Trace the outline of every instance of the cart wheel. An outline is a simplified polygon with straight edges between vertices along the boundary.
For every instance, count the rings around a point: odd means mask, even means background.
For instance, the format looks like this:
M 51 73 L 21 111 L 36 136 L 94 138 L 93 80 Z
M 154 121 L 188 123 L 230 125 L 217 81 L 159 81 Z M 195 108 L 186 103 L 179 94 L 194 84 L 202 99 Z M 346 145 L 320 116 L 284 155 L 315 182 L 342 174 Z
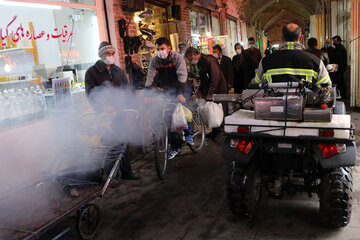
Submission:
M 191 113 L 193 114 L 192 124 L 194 136 L 193 141 L 194 139 L 194 145 L 191 145 L 189 146 L 192 151 L 196 153 L 200 151 L 203 148 L 205 140 L 205 134 L 206 134 L 205 130 L 205 126 L 203 121 L 199 113 L 195 112 Z
M 77 230 L 79 234 L 82 239 L 92 239 L 96 234 L 99 228 L 100 224 L 101 215 L 100 214 L 100 209 L 98 205 L 92 204 L 88 204 L 83 208 L 81 209 L 78 215 L 77 228 Z
M 155 167 L 158 178 L 162 180 L 164 178 L 167 165 L 168 155 L 168 130 L 167 125 L 165 122 L 161 122 L 159 126 L 158 132 L 155 135 L 154 155 Z

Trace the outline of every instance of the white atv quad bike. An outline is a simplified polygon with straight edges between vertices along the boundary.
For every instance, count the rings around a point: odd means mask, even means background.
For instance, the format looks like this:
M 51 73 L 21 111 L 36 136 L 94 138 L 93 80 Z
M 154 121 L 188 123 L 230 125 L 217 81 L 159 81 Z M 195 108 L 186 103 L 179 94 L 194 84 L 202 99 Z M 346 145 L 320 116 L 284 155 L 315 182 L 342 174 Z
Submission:
M 280 198 L 284 191 L 294 195 L 298 191 L 308 193 L 310 198 L 312 193 L 317 193 L 320 199 L 320 217 L 324 225 L 331 227 L 344 227 L 350 222 L 352 203 L 352 168 L 355 164 L 356 158 L 356 149 L 350 115 L 346 115 L 344 102 L 336 102 L 336 88 L 328 88 L 324 86 L 316 92 L 310 90 L 311 84 L 304 81 L 299 83 L 273 83 L 262 85 L 256 85 L 257 89 L 248 89 L 243 91 L 241 95 L 214 95 L 214 102 L 237 102 L 241 104 L 241 109 L 225 118 L 224 129 L 226 136 L 222 150 L 222 157 L 231 161 L 228 177 L 228 197 L 231 209 L 235 215 L 242 215 L 255 216 L 259 204 L 262 190 L 267 190 L 272 197 Z

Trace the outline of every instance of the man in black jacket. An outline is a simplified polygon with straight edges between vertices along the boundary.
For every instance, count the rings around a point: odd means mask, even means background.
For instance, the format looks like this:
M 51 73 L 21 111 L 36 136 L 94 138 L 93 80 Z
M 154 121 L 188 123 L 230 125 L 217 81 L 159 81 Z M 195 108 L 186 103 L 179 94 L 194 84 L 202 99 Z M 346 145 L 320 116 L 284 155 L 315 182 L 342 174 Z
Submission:
M 86 96 L 90 103 L 93 107 L 96 112 L 104 112 L 105 108 L 109 106 L 104 106 L 105 102 L 101 99 L 97 99 L 98 94 L 102 87 L 108 84 L 116 88 L 127 88 L 129 85 L 127 78 L 124 71 L 119 67 L 115 65 L 115 57 L 114 57 L 116 49 L 108 42 L 104 41 L 99 45 L 98 55 L 101 59 L 96 62 L 93 66 L 88 69 L 85 75 L 85 84 Z M 128 157 L 127 157 L 122 160 L 121 169 L 123 179 L 136 180 L 140 178 L 133 174 L 131 166 Z M 119 123 L 123 117 L 122 113 L 117 113 L 111 124 L 112 128 L 116 130 L 119 126 Z M 113 141 L 113 137 L 111 137 L 111 132 L 104 135 L 103 141 L 110 142 L 108 141 Z M 109 162 L 105 166 L 106 170 L 111 170 L 112 165 L 113 163 Z M 123 143 L 115 143 L 120 145 Z M 97 88 L 95 93 L 94 89 Z M 107 101 L 108 104 L 111 101 Z M 109 144 L 113 144 L 113 142 Z
M 339 89 L 341 93 L 341 97 L 344 99 L 348 98 L 347 97 L 347 90 L 346 88 L 344 74 L 347 68 L 347 52 L 345 48 L 341 43 L 341 37 L 337 35 L 332 38 L 335 48 L 334 59 L 334 63 L 338 65 L 338 69 L 337 72 L 331 74 L 331 78 L 334 83 L 337 84 L 337 89 Z
M 222 49 L 218 44 L 213 47 L 213 55 L 218 61 L 220 65 L 220 67 L 224 75 L 225 79 L 227 83 L 228 88 L 232 88 L 234 83 L 234 75 L 232 62 L 230 58 L 224 55 L 223 56 Z
M 225 78 L 223 73 L 218 62 L 214 56 L 210 55 L 201 54 L 198 50 L 190 46 L 185 52 L 185 56 L 192 64 L 196 64 L 201 72 L 199 72 L 200 78 L 200 86 L 196 94 L 201 93 L 204 98 L 212 99 L 213 94 L 227 94 L 227 86 Z
M 329 58 L 327 53 L 317 48 L 318 42 L 316 38 L 311 38 L 307 40 L 308 49 L 307 51 L 313 54 L 322 60 L 325 66 L 326 66 L 330 63 Z

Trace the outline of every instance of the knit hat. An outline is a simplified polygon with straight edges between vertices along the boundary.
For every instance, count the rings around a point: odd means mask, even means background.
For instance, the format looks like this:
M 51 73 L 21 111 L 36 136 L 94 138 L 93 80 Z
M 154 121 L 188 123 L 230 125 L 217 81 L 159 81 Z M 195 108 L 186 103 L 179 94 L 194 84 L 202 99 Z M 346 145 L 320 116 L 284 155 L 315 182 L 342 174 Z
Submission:
M 116 49 L 109 43 L 110 42 L 104 41 L 102 43 L 101 41 L 98 52 L 98 56 L 101 57 L 104 53 L 110 51 L 114 51 L 115 53 Z

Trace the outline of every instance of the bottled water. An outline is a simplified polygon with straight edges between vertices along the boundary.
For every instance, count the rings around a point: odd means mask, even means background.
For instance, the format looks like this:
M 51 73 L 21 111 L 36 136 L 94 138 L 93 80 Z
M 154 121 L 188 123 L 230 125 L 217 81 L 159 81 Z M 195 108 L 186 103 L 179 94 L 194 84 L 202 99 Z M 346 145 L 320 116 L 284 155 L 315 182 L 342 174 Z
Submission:
M 11 119 L 19 117 L 21 114 L 21 108 L 18 103 L 16 98 L 16 93 L 14 89 L 10 89 L 9 92 L 9 98 L 11 106 L 11 110 L 9 118 Z
M 4 115 L 3 119 L 8 119 L 12 118 L 13 115 L 11 114 L 13 113 L 12 108 L 12 104 L 10 103 L 9 92 L 8 90 L 4 90 L 3 93 L 3 99 L 2 103 L 4 111 L 4 112 L 3 116 Z
M 39 107 L 40 111 L 46 111 L 46 102 L 44 94 L 43 96 L 43 91 L 41 90 L 39 86 L 36 87 L 36 93 L 38 94 L 36 94 L 38 98 L 39 103 Z
M 3 104 L 4 98 L 2 93 L 0 90 L 0 121 L 1 121 L 5 118 L 4 113 L 4 102 Z
M 34 87 L 30 87 L 30 91 L 27 87 L 23 90 L 19 88 L 16 92 L 14 89 L 5 89 L 2 93 L 0 90 L 0 121 L 8 119 L 18 118 L 22 116 L 36 113 L 42 111 L 46 111 L 47 109 L 45 96 L 39 86 L 37 86 L 36 89 Z
M 39 100 L 38 98 L 35 90 L 34 87 L 31 87 L 30 90 L 31 96 L 31 100 L 33 107 L 33 113 L 36 113 L 40 111 Z
M 22 89 L 18 89 L 16 96 L 16 100 L 17 104 L 18 105 L 20 110 L 19 111 L 17 115 L 17 117 L 22 117 L 20 116 L 26 115 L 26 108 L 25 104 L 26 104 L 24 93 L 23 94 Z
M 34 107 L 33 102 L 32 100 L 30 90 L 29 92 L 28 88 L 25 88 L 24 91 L 25 102 L 24 107 L 25 111 L 24 112 L 25 115 L 32 114 L 34 113 Z

